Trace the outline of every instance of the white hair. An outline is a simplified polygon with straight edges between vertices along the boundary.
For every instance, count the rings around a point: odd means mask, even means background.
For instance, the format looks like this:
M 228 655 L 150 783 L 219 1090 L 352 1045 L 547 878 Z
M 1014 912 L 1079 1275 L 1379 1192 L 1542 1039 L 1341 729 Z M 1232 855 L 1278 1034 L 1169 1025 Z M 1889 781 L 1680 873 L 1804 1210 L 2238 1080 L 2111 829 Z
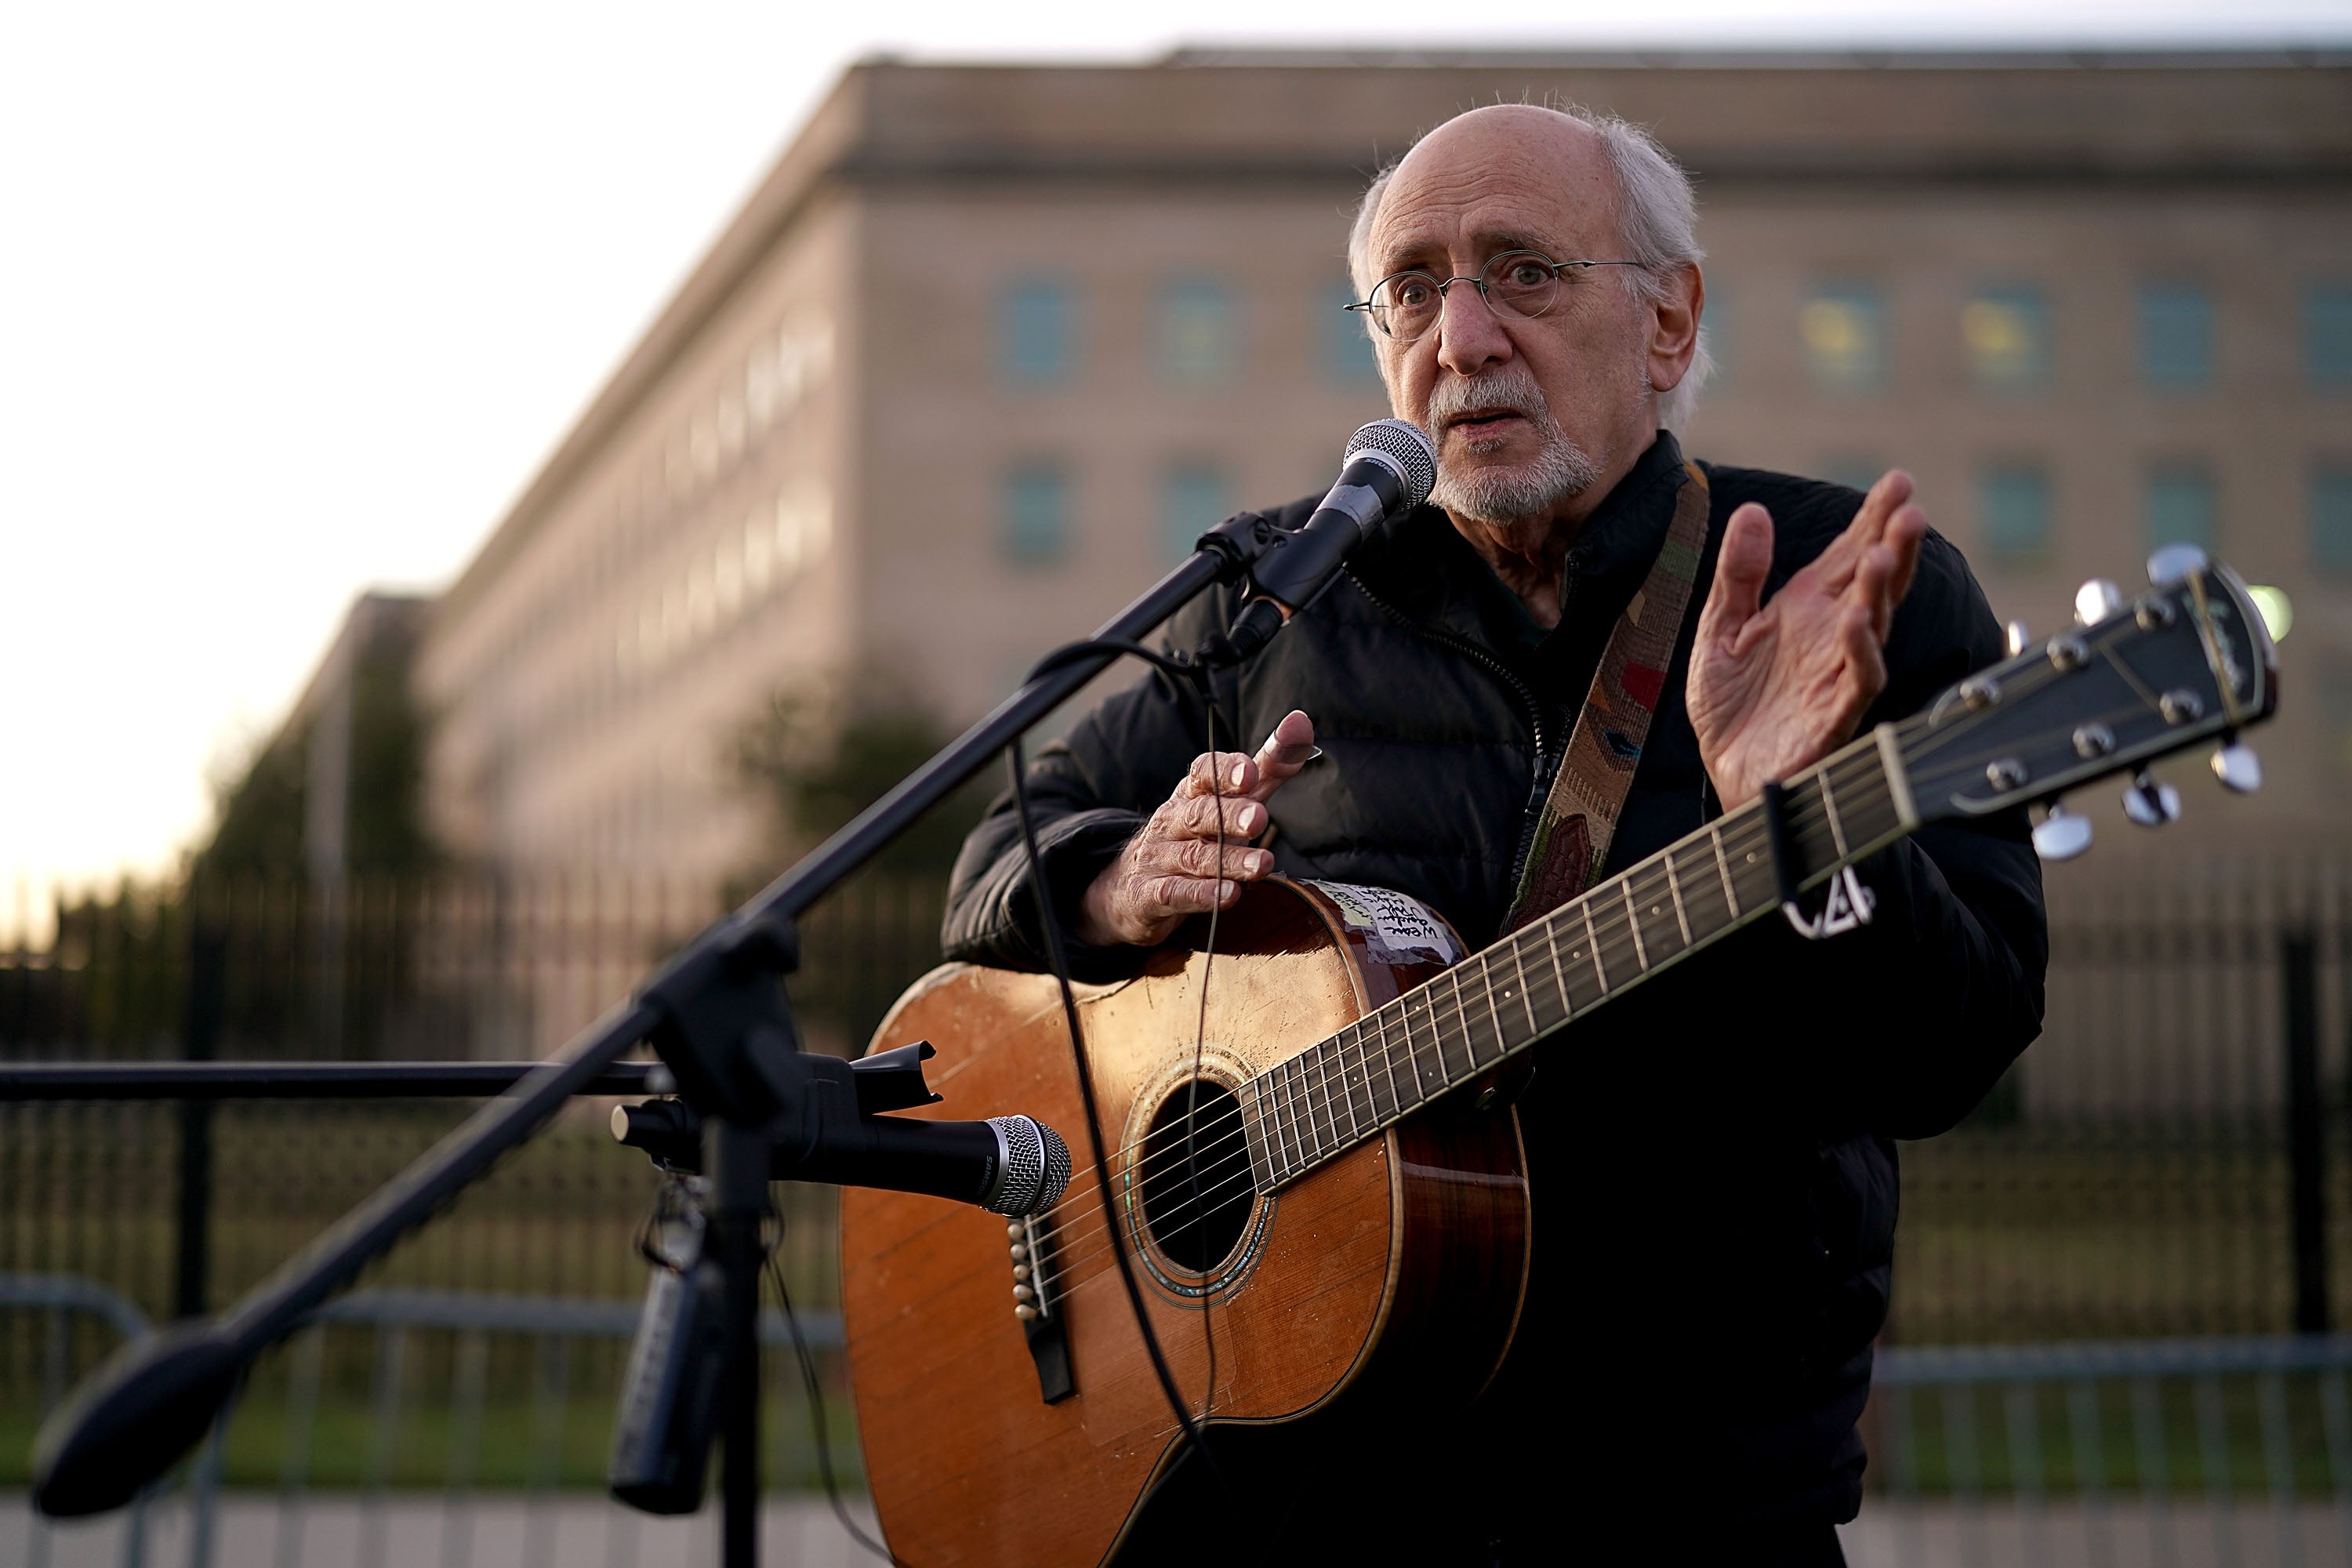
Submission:
M 1681 269 L 1705 259 L 1696 238 L 1696 198 L 1689 177 L 1665 148 L 1643 128 L 1616 116 L 1570 102 L 1540 106 L 1590 129 L 1599 136 L 1618 194 L 1614 216 L 1622 237 L 1639 268 L 1610 269 L 1622 274 L 1638 296 L 1653 305 L 1663 300 Z M 1359 296 L 1366 297 L 1376 283 L 1369 254 L 1371 227 L 1398 162 L 1391 162 L 1368 185 L 1353 221 L 1348 242 L 1348 263 Z M 1698 395 L 1714 370 L 1706 330 L 1702 324 L 1692 360 L 1677 385 L 1657 395 L 1661 426 L 1679 434 L 1694 413 Z M 1376 332 L 1367 314 L 1364 329 Z

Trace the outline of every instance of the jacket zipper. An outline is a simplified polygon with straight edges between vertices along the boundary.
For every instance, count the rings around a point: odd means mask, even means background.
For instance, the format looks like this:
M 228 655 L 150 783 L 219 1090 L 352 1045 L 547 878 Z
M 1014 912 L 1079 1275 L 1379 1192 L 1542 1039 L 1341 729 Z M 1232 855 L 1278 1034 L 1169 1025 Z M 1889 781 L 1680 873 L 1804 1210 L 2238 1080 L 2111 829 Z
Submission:
M 1517 889 L 1559 761 L 1544 721 L 1540 700 L 1531 688 L 1495 655 L 1472 641 L 1418 623 L 1372 592 L 1349 565 L 1341 569 L 1360 595 L 1391 621 L 1416 636 L 1449 649 L 1475 663 L 1503 685 L 1518 700 L 1528 722 L 1536 751 L 1529 797 L 1525 807 L 1506 896 L 1507 900 Z M 1563 585 L 1563 619 L 1573 575 Z

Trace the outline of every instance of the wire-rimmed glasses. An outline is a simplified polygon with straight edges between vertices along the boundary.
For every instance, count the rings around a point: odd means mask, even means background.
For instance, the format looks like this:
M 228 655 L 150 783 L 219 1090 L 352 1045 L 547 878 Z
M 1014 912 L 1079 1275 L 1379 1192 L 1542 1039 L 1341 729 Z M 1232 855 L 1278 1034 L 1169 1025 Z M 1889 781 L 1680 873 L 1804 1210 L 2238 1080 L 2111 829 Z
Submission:
M 1349 310 L 1366 312 L 1384 336 L 1398 342 L 1411 342 L 1426 334 L 1440 320 L 1446 292 L 1456 283 L 1470 281 L 1497 317 L 1529 319 L 1541 317 L 1558 302 L 1562 279 L 1570 271 L 1597 267 L 1643 265 L 1633 260 L 1555 259 L 1532 249 L 1511 249 L 1496 254 L 1476 275 L 1440 279 L 1426 269 L 1407 270 L 1381 279 L 1368 300 L 1347 305 Z

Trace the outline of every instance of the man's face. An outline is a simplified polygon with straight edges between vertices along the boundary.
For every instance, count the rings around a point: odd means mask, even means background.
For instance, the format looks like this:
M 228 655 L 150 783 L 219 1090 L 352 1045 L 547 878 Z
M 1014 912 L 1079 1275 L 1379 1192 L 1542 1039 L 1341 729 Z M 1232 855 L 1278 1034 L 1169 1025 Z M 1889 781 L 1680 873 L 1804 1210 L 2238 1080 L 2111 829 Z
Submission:
M 1468 281 L 1450 289 L 1437 326 L 1409 344 L 1375 338 L 1393 412 L 1428 429 L 1441 454 L 1437 503 L 1457 515 L 1496 525 L 1593 504 L 1649 443 L 1657 418 L 1649 369 L 1651 312 L 1616 268 L 1570 271 L 1548 313 L 1534 319 L 1496 315 Z M 1474 278 L 1496 253 L 1526 247 L 1555 259 L 1625 259 L 1614 216 L 1614 187 L 1597 135 L 1567 118 L 1522 106 L 1501 106 L 1464 116 L 1431 133 L 1398 167 L 1374 219 L 1368 254 L 1376 278 L 1420 268 L 1440 278 Z

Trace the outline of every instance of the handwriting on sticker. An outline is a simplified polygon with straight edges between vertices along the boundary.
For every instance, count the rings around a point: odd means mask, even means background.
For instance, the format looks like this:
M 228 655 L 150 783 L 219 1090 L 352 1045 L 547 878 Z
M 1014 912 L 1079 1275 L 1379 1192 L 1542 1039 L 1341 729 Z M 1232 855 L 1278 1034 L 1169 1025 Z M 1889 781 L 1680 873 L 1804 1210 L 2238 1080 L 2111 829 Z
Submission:
M 1450 963 L 1460 955 L 1448 930 L 1426 906 L 1409 896 L 1388 889 L 1315 880 L 1312 884 L 1335 901 L 1349 927 L 1367 932 L 1371 945 L 1396 958 L 1417 954 Z

